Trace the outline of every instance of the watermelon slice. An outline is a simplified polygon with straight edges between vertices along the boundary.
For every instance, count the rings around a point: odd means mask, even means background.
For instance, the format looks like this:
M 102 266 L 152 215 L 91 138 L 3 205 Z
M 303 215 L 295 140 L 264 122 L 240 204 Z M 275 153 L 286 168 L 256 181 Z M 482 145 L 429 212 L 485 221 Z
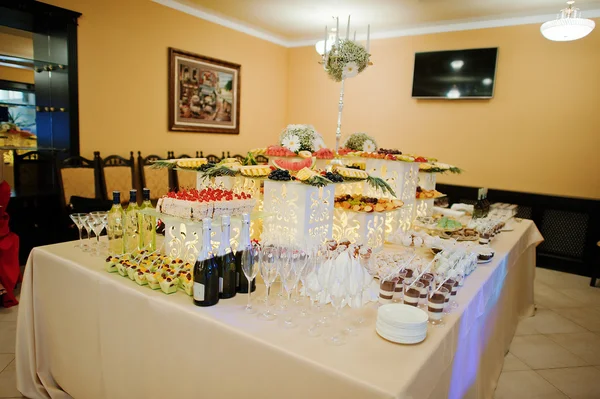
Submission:
M 303 169 L 303 168 L 307 168 L 312 169 L 315 165 L 316 161 L 314 157 L 312 157 L 296 161 L 288 159 L 272 159 L 271 162 L 274 166 L 280 169 L 287 170 L 291 172 L 297 172 Z

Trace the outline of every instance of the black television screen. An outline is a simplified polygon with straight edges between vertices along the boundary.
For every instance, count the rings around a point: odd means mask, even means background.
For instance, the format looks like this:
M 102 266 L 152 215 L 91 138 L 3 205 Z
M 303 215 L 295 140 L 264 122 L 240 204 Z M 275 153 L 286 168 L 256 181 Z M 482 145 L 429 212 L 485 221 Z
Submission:
M 494 92 L 496 63 L 498 48 L 484 48 L 480 49 L 459 50 L 415 53 L 415 59 L 413 79 L 412 98 L 443 98 L 448 99 L 481 98 L 491 98 Z

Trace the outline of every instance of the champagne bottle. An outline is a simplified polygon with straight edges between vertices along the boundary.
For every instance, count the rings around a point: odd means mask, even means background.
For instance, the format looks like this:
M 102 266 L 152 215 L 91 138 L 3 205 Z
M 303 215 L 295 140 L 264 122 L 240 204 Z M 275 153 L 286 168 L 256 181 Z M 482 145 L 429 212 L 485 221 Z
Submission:
M 476 204 L 474 205 L 473 218 L 474 219 L 483 218 L 485 215 L 485 209 L 483 198 L 484 194 L 484 190 L 485 189 L 481 188 L 478 191 L 478 198 Z
M 237 291 L 241 293 L 248 293 L 248 281 L 242 269 L 241 260 L 244 252 L 249 250 L 251 246 L 250 235 L 250 214 L 242 214 L 242 224 L 239 245 L 235 255 L 236 261 L 236 269 Z M 256 279 L 252 281 L 251 291 L 254 292 L 256 288 Z
M 199 254 L 196 262 L 194 266 L 193 275 L 194 282 L 193 287 L 193 299 L 195 305 L 205 307 L 215 305 L 219 300 L 219 281 L 218 266 L 213 256 L 211 242 L 211 219 L 206 217 L 203 221 L 203 234 L 202 249 Z
M 120 191 L 113 191 L 113 204 L 107 216 L 107 232 L 109 243 L 109 254 L 113 255 L 124 254 L 124 244 L 123 240 L 124 224 L 125 215 L 120 202 Z
M 484 196 L 483 200 L 484 206 L 484 216 L 487 217 L 490 211 L 490 203 L 488 199 L 487 200 L 488 188 L 485 188 L 484 191 Z
M 230 240 L 230 216 L 224 214 L 221 218 L 221 235 L 219 248 L 217 254 L 216 261 L 219 268 L 219 292 L 220 298 L 225 299 L 233 297 L 236 295 L 236 268 L 235 257 L 231 249 Z
M 149 251 L 156 251 L 156 218 L 153 216 L 139 212 L 138 221 L 139 237 L 140 235 L 139 244 L 139 248 Z M 143 192 L 143 202 L 140 208 L 140 212 L 148 209 L 152 211 L 153 207 L 150 200 L 150 190 L 144 187 Z
M 124 235 L 124 253 L 130 253 L 139 248 L 140 239 L 138 225 L 138 215 L 139 207 L 137 203 L 137 190 L 133 189 L 130 192 L 130 198 L 128 206 L 125 212 Z

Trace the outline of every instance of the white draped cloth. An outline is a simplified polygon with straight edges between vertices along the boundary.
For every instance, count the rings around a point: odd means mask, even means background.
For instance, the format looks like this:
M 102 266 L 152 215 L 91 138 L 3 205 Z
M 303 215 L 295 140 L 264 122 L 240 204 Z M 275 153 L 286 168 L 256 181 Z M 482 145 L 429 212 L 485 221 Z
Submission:
M 92 257 L 73 247 L 73 243 L 64 243 L 33 249 L 25 273 L 18 319 L 16 357 L 18 389 L 29 398 L 218 398 L 414 398 L 491 398 L 519 318 L 533 313 L 533 282 L 535 271 L 535 246 L 543 239 L 532 222 L 515 223 L 515 231 L 501 234 L 492 244 L 497 253 L 491 263 L 479 266 L 465 281 L 456 298 L 459 308 L 447 317 L 445 327 L 429 327 L 427 339 L 418 345 L 397 345 L 380 338 L 375 331 L 376 309 L 369 307 L 366 326 L 344 346 L 331 346 L 304 333 L 304 329 L 285 330 L 275 323 L 262 321 L 242 311 L 247 295 L 240 295 L 208 308 L 195 307 L 190 298 L 181 292 L 169 296 L 137 285 L 128 279 L 104 271 L 104 259 Z M 259 297 L 264 287 L 259 285 L 255 298 Z

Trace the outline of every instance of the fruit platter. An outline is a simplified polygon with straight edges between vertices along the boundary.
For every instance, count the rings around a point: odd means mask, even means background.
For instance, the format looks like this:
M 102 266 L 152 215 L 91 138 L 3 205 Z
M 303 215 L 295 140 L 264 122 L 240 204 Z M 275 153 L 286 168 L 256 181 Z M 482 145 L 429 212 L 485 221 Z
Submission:
M 365 151 L 354 151 L 346 149 L 341 149 L 338 154 L 348 157 L 358 157 L 376 159 L 396 161 L 407 162 L 414 162 L 425 163 L 433 160 L 419 155 L 414 155 L 404 154 L 400 151 L 395 149 L 383 149 L 381 148 L 376 151 L 369 152 Z
M 416 191 L 416 199 L 420 200 L 433 199 L 444 197 L 446 195 L 434 189 L 432 190 L 428 190 L 424 189 L 419 186 L 417 186 Z
M 339 208 L 350 211 L 367 213 L 393 211 L 403 206 L 402 200 L 370 197 L 361 195 L 353 195 L 345 194 L 347 195 L 336 196 L 334 200 L 334 208 Z

